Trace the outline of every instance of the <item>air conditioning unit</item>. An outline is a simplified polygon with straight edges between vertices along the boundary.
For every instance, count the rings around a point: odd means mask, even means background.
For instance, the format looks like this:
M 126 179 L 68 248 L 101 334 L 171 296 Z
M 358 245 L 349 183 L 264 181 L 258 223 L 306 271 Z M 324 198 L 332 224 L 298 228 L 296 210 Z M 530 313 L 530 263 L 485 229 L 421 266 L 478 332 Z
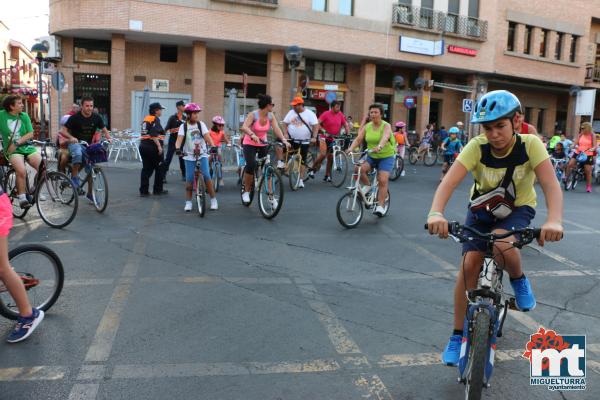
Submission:
M 62 59 L 61 41 L 60 37 L 54 36 L 48 36 L 46 37 L 39 38 L 39 41 L 45 45 L 48 49 L 48 53 L 45 58 L 54 59 Z

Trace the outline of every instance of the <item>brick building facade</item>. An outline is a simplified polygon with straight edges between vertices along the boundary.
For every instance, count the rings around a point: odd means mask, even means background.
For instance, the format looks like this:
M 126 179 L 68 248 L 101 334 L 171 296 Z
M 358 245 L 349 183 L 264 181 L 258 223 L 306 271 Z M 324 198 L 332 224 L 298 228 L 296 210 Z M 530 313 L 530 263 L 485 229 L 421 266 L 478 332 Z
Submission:
M 375 100 L 386 103 L 388 120 L 408 120 L 410 128 L 421 131 L 430 120 L 447 127 L 466 117 L 461 108 L 463 98 L 475 98 L 486 90 L 505 88 L 517 92 L 526 107 L 526 118 L 545 134 L 550 134 L 558 127 L 571 133 L 580 120 L 574 116 L 574 98 L 568 94 L 572 86 L 600 87 L 600 0 L 556 0 L 550 8 L 547 1 L 485 0 L 384 0 L 324 1 L 302 0 L 106 0 L 102 1 L 50 0 L 50 32 L 62 39 L 62 59 L 59 65 L 66 77 L 67 87 L 63 94 L 63 112 L 82 94 L 99 92 L 104 94 L 101 106 L 109 116 L 112 129 L 137 128 L 141 92 L 160 84 L 163 91 L 152 91 L 151 97 L 168 102 L 180 98 L 191 99 L 204 107 L 203 119 L 228 113 L 226 93 L 232 88 L 241 89 L 242 73 L 248 73 L 248 108 L 257 92 L 266 92 L 272 95 L 279 117 L 286 111 L 291 91 L 291 75 L 283 50 L 290 45 L 301 46 L 305 59 L 298 74 L 309 77 L 309 85 L 303 93 L 308 103 L 321 111 L 325 106 L 323 94 L 333 90 L 343 102 L 344 111 L 356 120 L 363 116 L 368 105 Z M 403 78 L 403 85 L 394 87 L 393 81 L 398 75 Z M 421 89 L 414 84 L 420 76 L 426 85 Z M 407 99 L 415 99 L 415 107 L 409 109 Z M 52 115 L 55 122 L 59 112 L 55 108 Z M 600 119 L 600 111 L 597 106 L 596 119 Z

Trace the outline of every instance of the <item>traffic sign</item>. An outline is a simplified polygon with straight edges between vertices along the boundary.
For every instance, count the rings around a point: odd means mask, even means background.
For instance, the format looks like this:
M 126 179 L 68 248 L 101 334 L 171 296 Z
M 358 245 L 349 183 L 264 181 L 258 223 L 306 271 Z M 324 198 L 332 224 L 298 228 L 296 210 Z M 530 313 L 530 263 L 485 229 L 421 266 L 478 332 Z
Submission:
M 62 72 L 57 71 L 52 74 L 51 79 L 52 86 L 53 86 L 55 90 L 59 91 L 63 90 L 63 89 L 65 85 L 65 80 L 64 76 Z
M 404 105 L 407 109 L 411 109 L 415 107 L 416 101 L 415 97 L 413 96 L 405 96 L 404 101 L 403 100 Z
M 462 111 L 465 113 L 472 112 L 473 110 L 473 100 L 469 99 L 463 99 Z

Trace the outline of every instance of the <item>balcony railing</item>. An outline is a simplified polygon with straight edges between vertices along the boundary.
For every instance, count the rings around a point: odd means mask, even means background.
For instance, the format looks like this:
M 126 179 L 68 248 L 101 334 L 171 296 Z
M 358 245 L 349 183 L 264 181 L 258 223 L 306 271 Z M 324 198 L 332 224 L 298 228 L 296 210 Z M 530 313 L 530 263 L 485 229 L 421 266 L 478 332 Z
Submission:
M 406 26 L 416 29 L 439 32 L 473 39 L 483 41 L 487 40 L 487 32 L 488 22 L 480 19 L 442 12 L 427 8 L 415 7 L 399 4 L 393 5 L 393 12 L 392 23 L 399 26 Z
M 240 4 L 251 5 L 262 6 L 265 7 L 274 8 L 278 7 L 278 0 L 212 0 L 215 1 Z

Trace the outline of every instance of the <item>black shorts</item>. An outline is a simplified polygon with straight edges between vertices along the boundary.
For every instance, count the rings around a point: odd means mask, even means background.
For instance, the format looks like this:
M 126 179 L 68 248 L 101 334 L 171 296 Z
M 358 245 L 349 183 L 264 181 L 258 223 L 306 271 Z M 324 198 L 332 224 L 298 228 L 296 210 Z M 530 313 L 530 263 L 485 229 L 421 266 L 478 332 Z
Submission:
M 594 165 L 594 156 L 589 156 L 588 154 L 587 159 L 587 160 L 579 164 L 586 165 Z M 574 155 L 572 158 L 574 159 L 579 163 L 577 160 L 577 155 Z
M 297 141 L 292 139 L 291 142 L 291 146 L 293 150 L 298 150 L 296 149 L 300 148 L 300 152 L 302 159 L 302 164 L 305 164 L 306 158 L 307 160 L 308 151 L 310 144 L 311 143 L 302 143 L 304 142 L 308 142 L 308 140 L 306 141 Z

